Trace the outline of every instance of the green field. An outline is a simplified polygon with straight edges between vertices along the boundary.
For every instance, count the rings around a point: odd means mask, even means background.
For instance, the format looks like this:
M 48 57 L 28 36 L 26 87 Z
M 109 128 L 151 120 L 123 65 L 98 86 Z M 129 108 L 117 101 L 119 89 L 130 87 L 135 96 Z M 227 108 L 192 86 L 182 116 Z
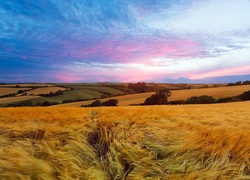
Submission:
M 102 94 L 96 91 L 80 89 L 76 89 L 78 90 L 66 91 L 61 95 L 54 96 L 48 97 L 42 97 L 32 100 L 33 102 L 34 103 L 47 101 L 54 102 L 62 103 L 63 100 L 67 100 L 70 99 L 74 100 L 78 98 L 85 99 L 101 98 L 101 96 Z

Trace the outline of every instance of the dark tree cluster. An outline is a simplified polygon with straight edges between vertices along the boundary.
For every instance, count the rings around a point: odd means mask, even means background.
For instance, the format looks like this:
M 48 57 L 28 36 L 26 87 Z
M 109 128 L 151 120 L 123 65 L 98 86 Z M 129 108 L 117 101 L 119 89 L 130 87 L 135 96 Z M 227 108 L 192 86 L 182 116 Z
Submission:
M 207 104 L 214 103 L 215 101 L 215 99 L 211 96 L 203 95 L 198 97 L 194 96 L 189 98 L 185 101 L 185 104 Z
M 55 105 L 60 103 L 57 102 L 51 102 L 47 101 L 41 102 L 37 102 L 36 104 L 32 104 L 34 103 L 30 100 L 24 100 L 26 101 L 22 101 L 6 104 L 8 105 L 3 105 L 3 107 L 26 107 L 41 106 L 50 106 Z
M 249 80 L 245 81 L 242 81 L 244 82 L 240 81 L 233 83 L 229 83 L 225 86 L 231 86 L 244 85 L 249 85 L 250 83 L 250 81 Z
M 67 103 L 76 102 L 89 100 L 91 99 L 79 98 L 75 98 L 77 99 L 66 99 L 61 102 L 63 103 Z M 93 99 L 95 99 L 94 97 Z
M 237 96 L 228 97 L 224 97 L 222 98 L 216 99 L 211 96 L 204 95 L 202 96 L 194 96 L 189 98 L 185 100 L 170 101 L 168 104 L 174 105 L 181 104 L 203 104 L 220 103 L 225 103 L 232 102 L 245 101 L 250 100 L 250 90 L 245 92 Z
M 245 101 L 250 100 L 250 90 L 248 91 L 247 91 L 242 94 L 238 96 L 237 97 L 241 99 L 243 101 Z
M 60 95 L 64 94 L 63 93 L 63 91 L 59 90 L 57 91 L 54 93 L 55 92 L 51 92 L 47 94 L 39 94 L 39 96 L 48 97 Z
M 128 84 L 128 88 L 134 93 L 141 93 L 146 92 L 159 91 L 161 89 L 166 89 L 162 87 L 157 84 L 152 83 L 149 85 L 148 85 L 144 82 L 138 82 L 136 83 L 130 83 Z
M 99 100 L 97 100 L 88 105 L 83 105 L 80 107 L 94 107 L 109 106 L 118 106 L 118 100 L 116 99 L 110 99 L 107 101 L 102 102 Z
M 9 93 L 11 94 L 7 94 L 0 96 L 0 98 L 10 97 L 14 97 L 17 93 Z
M 133 90 L 135 93 L 139 93 L 146 92 L 146 90 L 147 86 L 145 82 L 138 82 L 136 83 L 130 83 L 128 84 L 128 88 Z
M 158 91 L 154 94 L 146 99 L 143 105 L 159 105 L 168 104 L 168 97 L 172 96 L 171 95 L 171 92 L 167 89 L 162 89 Z

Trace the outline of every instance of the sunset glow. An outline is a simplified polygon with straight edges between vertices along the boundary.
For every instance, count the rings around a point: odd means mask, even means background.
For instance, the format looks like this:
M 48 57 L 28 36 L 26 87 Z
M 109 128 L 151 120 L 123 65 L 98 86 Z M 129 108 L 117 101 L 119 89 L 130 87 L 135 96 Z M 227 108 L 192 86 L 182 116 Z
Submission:
M 250 80 L 250 1 L 246 0 L 233 1 L 221 0 L 198 1 L 188 0 L 130 0 L 126 1 L 118 0 L 100 1 L 85 0 L 67 1 L 52 0 L 44 1 L 7 0 L 0 3 L 0 82 L 102 82 L 106 81 L 117 82 L 135 82 L 139 81 L 156 82 L 168 82 L 176 79 L 191 80 L 211 78 L 216 82 L 228 82 L 228 76 L 244 76 L 243 80 Z

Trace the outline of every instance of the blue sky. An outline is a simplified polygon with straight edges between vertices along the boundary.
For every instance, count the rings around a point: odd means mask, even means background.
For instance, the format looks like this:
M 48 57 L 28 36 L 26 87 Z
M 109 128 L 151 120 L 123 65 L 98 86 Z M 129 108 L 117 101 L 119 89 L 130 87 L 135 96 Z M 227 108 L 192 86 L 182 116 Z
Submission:
M 194 0 L 78 0 L 71 1 L 51 0 L 38 0 L 34 1 L 28 0 L 8 0 L 0 2 L 0 82 L 98 82 L 102 81 L 123 82 L 132 82 L 143 81 L 152 82 L 183 81 L 211 79 L 215 82 L 229 81 L 229 77 L 238 77 L 244 80 L 249 79 L 250 69 L 250 0 L 206 0 L 202 1 Z

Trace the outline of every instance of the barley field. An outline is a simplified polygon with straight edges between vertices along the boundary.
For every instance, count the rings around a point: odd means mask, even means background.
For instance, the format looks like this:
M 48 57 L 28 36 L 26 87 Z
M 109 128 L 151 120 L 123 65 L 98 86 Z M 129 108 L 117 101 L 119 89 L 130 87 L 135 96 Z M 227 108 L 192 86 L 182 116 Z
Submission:
M 116 107 L 80 108 L 75 107 L 57 108 L 36 107 L 32 108 L 0 108 L 0 179 L 66 179 L 95 179 L 99 180 L 120 179 L 134 180 L 149 179 L 217 179 L 250 179 L 250 118 L 249 113 L 250 101 L 233 103 L 202 105 L 157 106 L 129 107 Z

